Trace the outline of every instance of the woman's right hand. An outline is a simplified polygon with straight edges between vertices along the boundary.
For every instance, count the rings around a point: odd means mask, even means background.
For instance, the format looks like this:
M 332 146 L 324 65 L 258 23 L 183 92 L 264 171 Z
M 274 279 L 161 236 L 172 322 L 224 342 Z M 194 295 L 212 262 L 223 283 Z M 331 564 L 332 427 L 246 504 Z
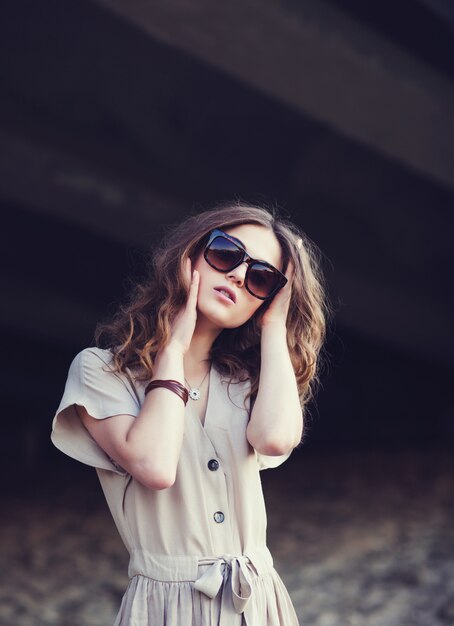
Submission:
M 189 257 L 186 262 L 185 271 L 186 284 L 190 284 L 188 298 L 185 306 L 177 315 L 171 326 L 171 337 L 166 347 L 175 348 L 185 354 L 189 348 L 195 328 L 197 317 L 197 301 L 199 285 L 199 274 L 197 270 L 192 270 L 191 260 Z

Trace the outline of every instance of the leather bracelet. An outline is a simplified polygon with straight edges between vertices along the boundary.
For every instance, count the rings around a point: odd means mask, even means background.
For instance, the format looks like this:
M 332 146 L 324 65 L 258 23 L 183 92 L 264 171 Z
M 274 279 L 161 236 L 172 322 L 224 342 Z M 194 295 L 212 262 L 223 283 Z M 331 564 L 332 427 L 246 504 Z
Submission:
M 170 379 L 165 380 L 154 380 L 150 382 L 147 386 L 145 390 L 145 395 L 150 391 L 155 388 L 165 388 L 171 391 L 180 397 L 183 400 L 185 407 L 187 403 L 189 396 L 188 390 L 178 381 Z

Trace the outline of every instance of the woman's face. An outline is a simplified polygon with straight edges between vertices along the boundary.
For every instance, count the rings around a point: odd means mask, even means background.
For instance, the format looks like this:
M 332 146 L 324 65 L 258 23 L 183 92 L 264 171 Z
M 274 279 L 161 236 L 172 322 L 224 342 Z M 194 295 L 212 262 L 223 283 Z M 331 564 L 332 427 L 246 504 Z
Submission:
M 200 273 L 200 279 L 197 308 L 198 312 L 197 324 L 207 326 L 213 329 L 234 328 L 239 327 L 252 317 L 263 302 L 248 292 L 244 284 L 247 264 L 243 263 L 239 266 L 226 273 L 215 270 L 206 261 L 202 253 L 194 263 L 193 267 Z M 265 261 L 280 269 L 282 265 L 282 254 L 279 242 L 271 230 L 263 226 L 251 224 L 246 224 L 225 229 L 224 232 L 234 236 L 242 242 L 247 252 L 252 258 Z M 232 297 L 228 297 L 221 293 L 222 288 L 229 291 Z

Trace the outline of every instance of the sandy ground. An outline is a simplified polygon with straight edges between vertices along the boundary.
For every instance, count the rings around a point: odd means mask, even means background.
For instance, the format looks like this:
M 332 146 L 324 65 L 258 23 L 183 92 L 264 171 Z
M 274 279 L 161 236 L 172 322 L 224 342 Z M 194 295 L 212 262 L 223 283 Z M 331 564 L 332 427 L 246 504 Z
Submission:
M 279 469 L 262 472 L 269 519 L 269 543 L 277 569 L 288 587 L 302 626 L 454 626 L 454 454 L 439 450 L 430 452 L 347 453 L 334 455 L 328 452 L 305 456 L 302 452 Z M 2 503 L 0 626 L 108 626 L 113 623 L 126 583 L 127 554 L 118 536 L 99 490 L 94 472 L 82 469 L 73 475 L 47 480 L 32 494 L 10 497 Z

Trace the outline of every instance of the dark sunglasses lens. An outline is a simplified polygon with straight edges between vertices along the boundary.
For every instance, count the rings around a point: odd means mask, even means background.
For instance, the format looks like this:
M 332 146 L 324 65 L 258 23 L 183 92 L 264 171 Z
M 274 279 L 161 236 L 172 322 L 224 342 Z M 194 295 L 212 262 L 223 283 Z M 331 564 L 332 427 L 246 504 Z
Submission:
M 248 280 L 248 287 L 253 294 L 261 298 L 265 298 L 271 295 L 277 286 L 279 281 L 279 275 L 271 268 L 260 263 L 256 263 L 250 266 L 247 278 Z
M 228 271 L 240 263 L 243 257 L 243 251 L 234 244 L 234 243 L 223 237 L 220 236 L 215 238 L 207 248 L 205 252 L 205 257 L 210 264 L 216 269 L 220 271 Z

